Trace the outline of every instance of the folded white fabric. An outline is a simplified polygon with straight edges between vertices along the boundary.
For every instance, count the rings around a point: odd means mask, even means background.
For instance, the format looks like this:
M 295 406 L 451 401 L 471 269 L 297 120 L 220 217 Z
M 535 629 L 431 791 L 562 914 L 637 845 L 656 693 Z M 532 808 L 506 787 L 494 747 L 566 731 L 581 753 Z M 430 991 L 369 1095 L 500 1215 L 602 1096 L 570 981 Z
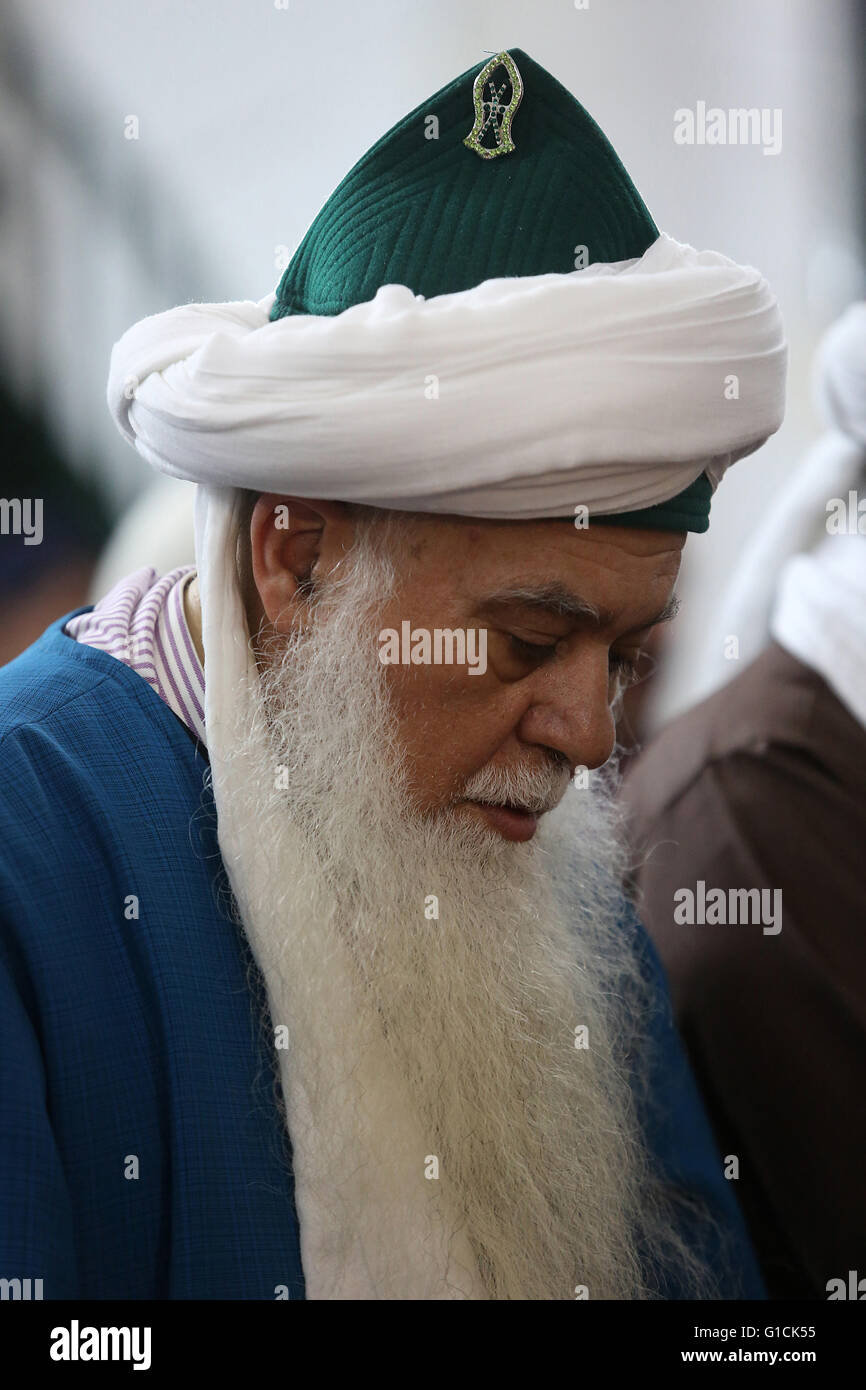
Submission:
M 772 636 L 783 640 L 770 624 L 782 576 L 793 557 L 817 551 L 828 538 L 828 504 L 836 497 L 847 504 L 850 490 L 861 496 L 866 475 L 866 301 L 855 301 L 824 331 L 815 354 L 812 370 L 812 389 L 816 407 L 828 427 L 792 469 L 769 511 L 749 537 L 708 628 L 700 666 L 713 674 L 712 686 L 723 685 L 762 652 Z M 734 633 L 739 639 L 739 662 L 725 659 L 725 639 Z M 790 629 L 791 595 L 803 591 L 799 579 L 785 601 L 785 633 Z M 793 575 L 815 574 L 815 566 L 792 566 Z M 844 551 L 849 564 L 860 551 L 845 544 Z M 850 612 L 855 601 L 854 589 L 842 610 Z M 802 656 L 802 646 L 788 646 L 795 655 Z M 856 715 L 855 702 L 850 698 L 845 701 Z M 831 544 L 845 539 L 830 535 Z M 816 579 L 808 592 L 818 592 Z M 838 624 L 829 629 L 837 639 Z M 816 662 L 806 662 L 826 674 Z
M 814 372 L 816 398 L 829 426 L 866 447 L 866 300 L 854 301 L 824 333 L 816 357 Z
M 811 554 L 790 558 L 782 573 L 770 626 L 772 637 L 805 665 L 818 672 L 862 727 L 866 729 L 866 535 L 825 535 L 822 542 Z
M 760 447 L 783 419 L 787 349 L 776 299 L 759 271 L 661 235 L 640 258 L 558 274 L 490 279 L 471 289 L 426 300 L 402 285 L 384 285 L 371 300 L 333 316 L 296 315 L 269 322 L 273 299 L 181 306 L 142 320 L 123 335 L 112 352 L 107 401 L 118 426 L 150 464 L 174 476 L 205 483 L 354 501 L 391 508 L 517 519 L 568 515 L 581 503 L 600 516 L 667 501 L 706 471 L 714 488 L 730 464 Z

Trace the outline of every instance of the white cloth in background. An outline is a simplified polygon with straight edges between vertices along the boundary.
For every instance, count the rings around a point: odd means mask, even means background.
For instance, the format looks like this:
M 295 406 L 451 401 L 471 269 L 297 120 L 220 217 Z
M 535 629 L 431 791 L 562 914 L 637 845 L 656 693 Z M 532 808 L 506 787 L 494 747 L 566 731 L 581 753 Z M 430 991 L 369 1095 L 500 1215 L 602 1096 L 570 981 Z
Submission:
M 866 728 L 866 535 L 825 535 L 821 545 L 810 555 L 797 556 L 788 562 L 782 574 L 775 610 L 771 622 L 772 637 L 796 658 L 819 673 L 852 715 Z
M 750 540 L 720 602 L 717 619 L 709 627 L 701 665 L 714 673 L 714 685 L 723 685 L 759 655 L 771 638 L 771 620 L 781 576 L 789 560 L 823 546 L 827 538 L 828 502 L 836 497 L 848 505 L 848 493 L 859 489 L 861 498 L 866 480 L 866 302 L 855 302 L 825 331 L 816 352 L 813 370 L 813 391 L 817 405 L 829 428 L 808 451 L 775 500 L 772 509 Z M 739 661 L 724 660 L 725 641 L 730 634 L 738 638 Z M 850 609 L 857 597 L 852 590 L 846 606 Z M 786 611 L 793 600 L 793 588 L 786 599 Z M 848 538 L 830 535 L 830 541 Z

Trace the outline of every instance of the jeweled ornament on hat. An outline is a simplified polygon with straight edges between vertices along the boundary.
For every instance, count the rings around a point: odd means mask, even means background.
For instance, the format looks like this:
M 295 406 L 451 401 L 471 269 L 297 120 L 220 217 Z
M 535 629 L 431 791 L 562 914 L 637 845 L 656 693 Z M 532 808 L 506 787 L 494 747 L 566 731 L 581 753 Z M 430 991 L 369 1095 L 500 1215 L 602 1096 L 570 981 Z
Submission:
M 508 52 L 503 51 L 493 57 L 479 72 L 473 85 L 473 99 L 475 110 L 475 122 L 472 130 L 463 143 L 483 158 L 491 158 L 512 152 L 516 147 L 511 137 L 511 122 L 523 95 L 523 82 L 515 62 Z

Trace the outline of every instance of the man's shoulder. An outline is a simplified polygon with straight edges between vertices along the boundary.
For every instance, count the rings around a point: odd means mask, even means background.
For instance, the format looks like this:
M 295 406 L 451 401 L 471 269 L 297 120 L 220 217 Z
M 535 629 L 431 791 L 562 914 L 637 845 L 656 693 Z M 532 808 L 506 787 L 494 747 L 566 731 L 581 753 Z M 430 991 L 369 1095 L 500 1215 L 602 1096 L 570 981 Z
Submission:
M 7 759 L 29 734 L 37 738 L 40 730 L 49 734 L 56 747 L 70 741 L 79 747 L 82 737 L 95 736 L 108 725 L 158 717 L 162 701 L 136 671 L 106 652 L 79 642 L 63 631 L 71 618 L 89 610 L 81 607 L 54 621 L 29 647 L 0 669 L 0 744 Z
M 206 763 L 180 721 L 139 672 L 105 652 L 76 642 L 61 631 L 71 614 L 50 625 L 35 643 L 0 671 L 0 900 L 19 895 L 23 884 L 43 880 L 59 862 L 86 866 L 102 856 L 120 863 L 131 846 L 152 854 L 169 824 L 181 830 L 200 808 Z
M 56 794 L 61 787 L 69 797 L 77 788 L 83 796 L 103 795 L 113 803 L 122 803 L 145 784 L 153 794 L 162 769 L 167 794 L 186 794 L 191 775 L 200 781 L 195 742 L 153 688 L 136 670 L 106 652 L 80 643 L 62 631 L 72 612 L 50 625 L 31 646 L 0 670 L 0 817 L 26 815 L 33 796 L 39 799 L 43 819 L 55 820 L 64 799 Z M 40 794 L 39 787 L 54 792 L 46 798 Z
M 0 743 L 23 728 L 48 722 L 69 703 L 87 696 L 108 677 L 103 665 L 88 659 L 88 651 L 63 633 L 63 627 L 73 615 L 86 610 L 77 609 L 51 624 L 34 642 L 10 662 L 0 668 Z

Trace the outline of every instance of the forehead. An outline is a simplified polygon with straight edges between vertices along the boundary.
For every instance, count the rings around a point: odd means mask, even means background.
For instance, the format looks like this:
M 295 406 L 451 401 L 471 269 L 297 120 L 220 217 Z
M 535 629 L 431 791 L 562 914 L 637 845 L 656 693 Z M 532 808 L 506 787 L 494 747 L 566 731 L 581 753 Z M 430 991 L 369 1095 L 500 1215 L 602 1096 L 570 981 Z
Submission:
M 472 518 L 448 517 L 426 520 L 422 525 L 426 540 L 412 552 L 419 558 L 424 554 L 432 560 L 448 558 L 451 573 L 465 588 L 477 591 L 498 584 L 569 584 L 577 581 L 598 588 L 618 589 L 629 585 L 672 581 L 676 576 L 687 533 L 607 525 L 575 527 L 571 518 L 504 522 Z
M 463 620 L 496 621 L 496 615 L 554 615 L 557 622 L 589 624 L 604 630 L 623 632 L 650 626 L 669 608 L 686 533 L 604 525 L 576 528 L 571 519 L 504 522 L 455 517 L 424 518 L 412 531 L 409 588 L 413 603 L 422 603 L 427 611 L 462 615 Z

